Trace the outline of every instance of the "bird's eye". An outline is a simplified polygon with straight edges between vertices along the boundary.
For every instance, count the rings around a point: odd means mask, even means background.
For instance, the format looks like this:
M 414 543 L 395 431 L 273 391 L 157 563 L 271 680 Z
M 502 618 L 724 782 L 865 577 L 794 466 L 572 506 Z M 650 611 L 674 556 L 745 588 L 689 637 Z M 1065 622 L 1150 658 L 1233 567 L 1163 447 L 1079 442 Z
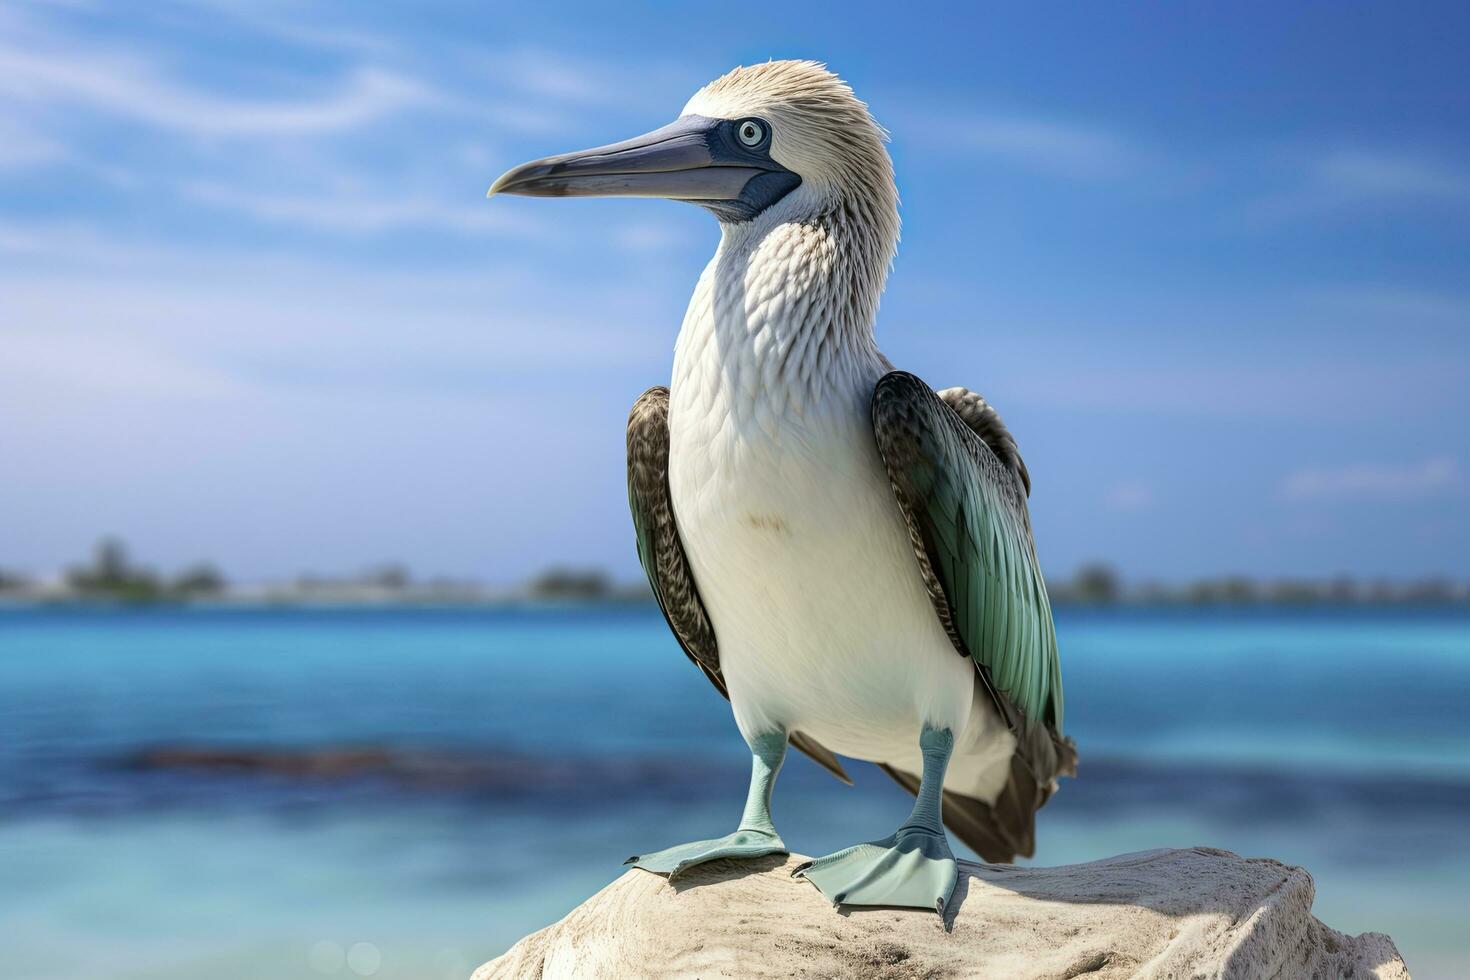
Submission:
M 741 143 L 750 148 L 760 144 L 765 138 L 765 128 L 760 122 L 753 120 L 745 120 L 738 125 L 737 134 Z

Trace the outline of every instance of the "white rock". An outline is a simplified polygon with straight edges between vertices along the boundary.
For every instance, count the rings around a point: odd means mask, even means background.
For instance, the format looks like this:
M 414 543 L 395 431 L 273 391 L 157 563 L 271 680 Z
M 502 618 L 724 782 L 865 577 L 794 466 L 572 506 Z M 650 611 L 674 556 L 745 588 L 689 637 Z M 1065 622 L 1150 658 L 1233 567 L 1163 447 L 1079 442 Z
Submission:
M 812 885 L 789 874 L 804 858 L 796 856 L 740 863 L 716 862 L 693 869 L 671 886 L 663 877 L 632 869 L 552 926 L 526 937 L 474 974 L 474 980 L 502 978 L 744 977 L 1009 978 L 1335 978 L 1397 980 L 1410 976 L 1391 938 L 1375 932 L 1351 938 L 1325 926 L 1310 913 L 1315 889 L 1307 871 L 1268 859 L 1247 859 L 1212 848 L 1144 851 L 1081 865 L 1039 868 L 961 863 L 949 932 L 934 912 L 902 909 L 834 909 Z

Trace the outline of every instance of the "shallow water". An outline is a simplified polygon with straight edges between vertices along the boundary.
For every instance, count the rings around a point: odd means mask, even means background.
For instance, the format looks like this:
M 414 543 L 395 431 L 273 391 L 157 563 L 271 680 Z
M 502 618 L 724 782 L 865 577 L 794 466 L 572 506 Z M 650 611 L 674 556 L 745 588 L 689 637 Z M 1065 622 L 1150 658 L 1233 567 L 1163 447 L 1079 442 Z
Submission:
M 626 854 L 725 831 L 740 812 L 748 760 L 723 701 L 682 656 L 655 610 L 545 608 L 521 610 L 0 610 L 0 948 L 16 978 L 460 977 L 526 932 L 550 922 L 619 873 Z M 1052 865 L 1151 847 L 1205 844 L 1306 865 L 1317 879 L 1317 914 L 1341 931 L 1385 930 L 1394 936 L 1416 977 L 1455 976 L 1470 951 L 1463 901 L 1470 881 L 1470 719 L 1470 616 L 1463 611 L 1330 609 L 1232 612 L 1173 609 L 1060 613 L 1069 731 L 1079 742 L 1083 769 L 1040 815 L 1038 860 Z M 888 833 L 908 811 L 904 793 L 859 763 L 851 790 L 795 756 L 778 783 L 775 817 L 792 847 L 814 854 Z M 335 776 L 148 766 L 146 750 L 162 745 L 230 746 L 312 753 L 346 746 L 386 748 L 393 763 Z

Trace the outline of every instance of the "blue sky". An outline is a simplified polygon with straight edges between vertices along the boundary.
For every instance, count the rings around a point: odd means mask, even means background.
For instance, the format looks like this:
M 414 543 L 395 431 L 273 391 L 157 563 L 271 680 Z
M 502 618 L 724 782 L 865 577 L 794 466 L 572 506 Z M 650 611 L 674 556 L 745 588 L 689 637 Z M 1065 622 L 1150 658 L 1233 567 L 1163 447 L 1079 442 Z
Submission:
M 1011 5 L 786 5 L 746 8 L 664 4 L 307 4 L 216 0 L 194 3 L 8 3 L 0 8 L 0 566 L 47 573 L 113 531 L 165 569 L 207 556 L 247 580 L 403 560 L 417 571 L 510 581 L 552 562 L 589 563 L 636 575 L 622 482 L 626 407 L 648 385 L 666 382 L 678 319 L 718 233 L 703 211 L 671 202 L 483 200 L 489 181 L 515 162 L 644 132 L 673 118 L 696 87 L 733 66 L 774 57 L 816 57 L 845 76 L 890 130 L 903 203 L 904 239 L 879 319 L 879 341 L 892 359 L 938 386 L 965 384 L 992 398 L 1017 434 L 1035 481 L 1032 507 L 1043 563 L 1053 575 L 1104 557 L 1133 575 L 1175 578 L 1231 571 L 1259 574 L 1470 575 L 1470 58 L 1470 8 L 1455 4 Z

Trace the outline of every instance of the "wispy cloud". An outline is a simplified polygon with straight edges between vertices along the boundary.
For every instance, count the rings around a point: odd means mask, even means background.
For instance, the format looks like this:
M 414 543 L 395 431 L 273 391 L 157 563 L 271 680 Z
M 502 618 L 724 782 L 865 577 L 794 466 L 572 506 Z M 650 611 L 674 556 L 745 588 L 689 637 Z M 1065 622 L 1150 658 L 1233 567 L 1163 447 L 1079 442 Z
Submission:
M 564 282 L 534 270 L 534 265 L 507 261 L 467 276 L 463 270 L 364 268 L 352 262 L 287 253 L 220 252 L 94 237 L 82 226 L 40 229 L 23 226 L 10 235 L 0 222 L 0 255 L 12 244 L 30 249 L 0 263 L 0 333 L 27 332 L 28 344 L 11 351 L 7 366 L 43 362 L 51 339 L 73 359 L 91 359 L 104 371 L 113 358 L 89 355 L 87 344 L 96 340 L 100 352 L 122 337 L 142 351 L 166 352 L 192 362 L 241 368 L 267 363 L 287 367 L 293 375 L 372 369 L 388 377 L 399 367 L 430 364 L 446 373 L 478 370 L 477 385 L 494 372 L 555 365 L 564 371 L 603 371 L 616 364 L 659 363 L 682 300 L 644 282 L 632 281 L 591 295 L 567 297 Z M 65 255 L 71 264 L 61 270 L 43 247 Z M 628 343 L 638 336 L 660 336 L 658 344 Z
M 75 221 L 0 221 L 0 270 L 13 275 L 20 269 L 71 272 L 81 267 L 110 272 L 124 271 L 151 264 L 160 259 L 167 261 L 187 255 L 182 249 L 163 246 L 144 246 L 105 233 L 93 225 Z M 17 320 L 12 296 L 7 295 L 7 304 L 0 308 L 6 318 L 0 325 L 7 325 Z
M 1345 500 L 1402 501 L 1433 496 L 1450 490 L 1461 484 L 1459 469 L 1453 457 L 1437 456 L 1419 462 L 1400 464 L 1361 462 L 1338 467 L 1308 467 L 1290 474 L 1282 484 L 1281 493 L 1286 499 L 1302 501 Z
M 1309 288 L 1302 292 L 1302 298 L 1315 305 L 1327 308 L 1337 314 L 1345 313 L 1371 316 L 1386 322 L 1396 322 L 1400 325 L 1441 324 L 1452 326 L 1470 326 L 1470 296 L 1448 291 L 1385 283 L 1364 283 L 1347 285 L 1339 284 Z
M 543 133 L 567 128 L 572 108 L 625 103 L 629 86 L 647 81 L 646 69 L 634 78 L 607 65 L 541 52 L 449 45 L 439 52 L 403 49 L 394 39 L 352 29 L 315 25 L 290 12 L 263 13 L 261 7 L 227 0 L 206 0 L 171 10 L 171 18 L 193 9 L 200 23 L 224 22 L 255 38 L 343 52 L 334 73 L 317 73 L 293 79 L 289 97 L 270 91 L 251 91 L 263 77 L 256 62 L 219 67 L 243 67 L 252 81 L 225 91 L 202 84 L 197 71 L 157 51 L 141 54 L 136 48 L 115 43 L 81 42 L 56 19 L 0 7 L 0 109 L 14 111 L 18 106 L 86 112 L 188 136 L 221 138 L 300 137 L 349 132 L 414 109 L 447 114 L 517 132 Z
M 617 229 L 612 239 L 618 247 L 635 252 L 654 252 L 689 245 L 690 240 L 681 226 L 668 223 L 645 220 L 624 225 Z
M 101 331 L 85 336 L 58 331 L 54 324 L 38 325 L 11 321 L 5 324 L 7 355 L 0 364 L 0 383 L 10 390 L 28 392 L 32 411 L 45 406 L 43 399 L 58 400 L 66 398 L 109 399 L 114 398 L 187 400 L 236 393 L 240 388 L 239 382 L 207 364 L 179 356 L 176 349 L 136 336 L 121 337 Z
M 1103 124 L 1070 120 L 1041 110 L 1006 111 L 959 105 L 940 110 L 933 107 L 944 98 L 931 92 L 923 98 L 905 97 L 888 101 L 889 111 L 880 117 L 899 139 L 921 143 L 942 141 L 945 152 L 964 149 L 1042 176 L 1080 181 L 1104 181 L 1137 175 L 1158 165 L 1158 152 L 1121 129 Z
M 196 206 L 188 220 L 238 220 L 351 236 L 419 230 L 458 236 L 543 237 L 548 224 L 510 208 L 485 205 L 480 190 L 506 162 L 479 143 L 463 144 L 490 133 L 543 131 L 566 123 L 565 104 L 592 104 L 611 76 L 599 69 L 549 55 L 477 51 L 472 72 L 459 63 L 426 64 L 371 36 L 303 28 L 276 30 L 258 7 L 229 0 L 205 0 L 153 13 L 176 29 L 181 19 L 299 44 L 342 49 L 348 55 L 317 62 L 333 67 L 300 75 L 294 65 L 272 74 L 247 65 L 249 81 L 227 86 L 210 77 L 242 66 L 223 63 L 204 74 L 187 60 L 117 42 L 82 41 L 61 17 L 0 9 L 0 175 L 60 162 L 135 193 L 168 194 Z M 18 226 L 0 228 L 0 249 L 40 254 L 61 237 L 80 240 L 83 252 L 105 251 L 106 223 L 89 216 L 79 228 L 38 227 L 39 241 L 26 243 Z M 390 134 L 426 125 L 442 138 L 462 140 L 443 147 L 430 166 L 410 157 L 423 172 L 406 173 Z M 118 156 L 98 153 L 97 134 L 128 131 Z M 518 88 L 484 81 L 487 70 L 518 79 Z M 376 140 L 383 152 L 364 154 L 357 146 L 363 139 Z M 464 188 L 466 170 L 474 170 L 475 189 L 456 197 Z M 633 234 L 632 245 L 651 248 L 645 237 Z
M 462 52 L 473 75 L 488 79 L 496 90 L 512 91 L 539 104 L 588 109 L 615 107 L 620 113 L 645 111 L 672 117 L 695 87 L 709 80 L 704 72 L 670 61 L 655 59 L 624 60 L 598 59 L 537 47 L 519 47 L 503 50 L 477 48 Z
M 1131 479 L 1118 482 L 1108 489 L 1105 498 L 1105 503 L 1109 509 L 1122 513 L 1139 512 L 1152 508 L 1156 499 L 1156 493 L 1152 484 L 1141 480 Z
M 310 133 L 353 128 L 409 107 L 444 103 L 445 97 L 416 79 L 377 68 L 359 68 L 332 84 L 331 90 L 308 98 L 273 100 L 238 98 L 208 93 L 158 73 L 133 58 L 109 54 L 27 50 L 10 46 L 0 48 L 0 94 L 19 101 L 80 107 L 194 135 L 215 136 L 248 136 Z
M 1370 150 L 1333 151 L 1316 161 L 1313 177 L 1326 191 L 1361 198 L 1470 201 L 1470 173 L 1439 160 L 1400 151 Z
M 66 150 L 60 143 L 23 124 L 17 119 L 0 116 L 0 171 L 25 169 L 58 160 L 66 156 Z
M 308 4 L 263 2 L 259 0 L 184 0 L 179 6 L 196 11 L 204 18 L 226 17 L 237 26 L 257 35 L 304 47 L 363 53 L 382 54 L 395 51 L 399 46 L 389 37 L 337 25 L 322 26 L 311 21 L 310 17 L 315 11 Z M 138 11 L 146 14 L 149 10 Z
M 547 224 L 528 221 L 503 209 L 491 207 L 475 196 L 462 201 L 448 201 L 387 191 L 377 195 L 333 192 L 310 194 L 250 190 L 213 182 L 193 181 L 183 186 L 183 195 L 192 201 L 241 213 L 259 221 L 285 224 L 341 234 L 382 233 L 411 229 L 425 229 L 459 234 L 490 235 L 543 236 Z
M 1106 411 L 1184 419 L 1270 420 L 1337 425 L 1363 411 L 1363 392 L 1373 391 L 1378 418 L 1419 425 L 1460 404 L 1470 377 L 1470 363 L 1460 356 L 1434 352 L 1351 348 L 1325 354 L 1319 349 L 1243 338 L 1230 351 L 1200 345 L 1183 354 L 1172 351 L 1154 335 L 1104 334 L 1106 343 L 1073 336 L 1062 343 L 1035 328 L 1021 336 L 986 338 L 985 350 L 992 362 L 1008 364 L 1006 399 L 1026 405 L 1073 411 Z M 935 331 L 928 342 L 952 363 L 957 348 L 954 333 Z
M 616 74 L 605 67 L 540 49 L 522 49 L 503 53 L 476 52 L 483 71 L 505 85 L 555 101 L 587 105 L 603 105 L 617 102 L 622 94 L 614 83 Z
M 1104 180 L 1132 174 L 1143 166 L 1147 155 L 1141 146 L 1121 133 L 1094 126 L 1028 116 L 972 116 L 955 120 L 941 131 L 960 145 L 1006 159 L 1029 170 L 1049 175 L 1086 180 Z
M 1470 169 L 1437 155 L 1403 148 L 1378 147 L 1374 148 L 1333 148 L 1308 154 L 1297 154 L 1283 166 L 1296 182 L 1287 189 L 1262 196 L 1242 212 L 1248 223 L 1267 226 L 1303 218 L 1349 216 L 1387 208 L 1470 207 Z

